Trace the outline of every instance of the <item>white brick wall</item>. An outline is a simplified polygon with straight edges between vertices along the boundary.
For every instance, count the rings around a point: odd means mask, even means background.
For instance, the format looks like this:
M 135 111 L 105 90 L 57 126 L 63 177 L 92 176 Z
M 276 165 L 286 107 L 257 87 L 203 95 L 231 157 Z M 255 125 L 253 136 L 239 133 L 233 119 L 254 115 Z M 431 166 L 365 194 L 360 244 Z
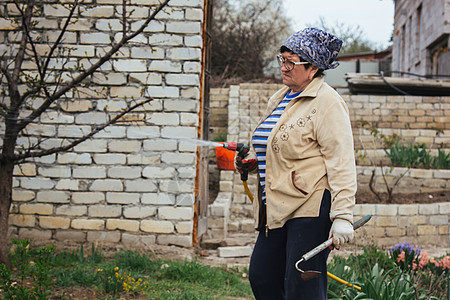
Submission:
M 70 151 L 36 159 L 15 169 L 13 200 L 15 209 L 11 217 L 12 232 L 20 236 L 48 240 L 91 242 L 99 240 L 112 243 L 137 244 L 155 243 L 192 246 L 197 149 L 189 140 L 197 138 L 199 122 L 201 61 L 202 45 L 203 0 L 171 0 L 168 7 L 138 36 L 109 62 L 102 66 L 101 71 L 92 76 L 92 85 L 67 94 L 67 100 L 59 100 L 60 111 L 51 110 L 41 116 L 39 124 L 32 124 L 26 128 L 29 137 L 19 139 L 24 146 L 37 143 L 41 136 L 48 139 L 40 145 L 44 149 L 66 144 L 74 138 L 81 137 L 130 105 L 131 101 L 139 101 L 154 97 L 153 101 L 125 117 L 125 121 L 108 127 Z M 63 44 L 72 47 L 70 65 L 88 67 L 110 48 L 110 38 L 120 39 L 122 27 L 120 20 L 115 18 L 121 10 L 122 0 L 97 0 L 95 5 L 81 8 L 78 22 L 70 25 Z M 44 17 L 40 17 L 38 27 L 44 29 L 50 41 L 54 41 L 58 35 L 59 18 L 67 16 L 68 10 L 59 5 L 44 5 Z M 131 29 L 140 27 L 152 6 L 160 3 L 156 0 L 135 0 L 130 3 L 133 21 Z M 50 60 L 51 66 L 61 70 L 64 66 L 64 60 Z M 44 54 L 50 48 L 44 43 L 36 46 L 39 53 Z M 9 25 L 0 18 L 0 27 L 5 30 Z M 17 41 L 11 34 L 2 43 Z M 38 98 L 33 105 L 37 107 L 42 102 Z M 36 67 L 29 64 L 30 72 Z M 0 10 L 4 6 L 0 0 Z

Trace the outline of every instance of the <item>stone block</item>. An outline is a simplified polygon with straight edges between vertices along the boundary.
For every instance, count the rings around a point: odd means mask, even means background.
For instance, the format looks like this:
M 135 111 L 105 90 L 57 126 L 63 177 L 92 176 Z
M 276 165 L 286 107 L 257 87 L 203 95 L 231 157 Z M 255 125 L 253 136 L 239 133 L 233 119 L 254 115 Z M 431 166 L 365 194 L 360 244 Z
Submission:
M 12 199 L 13 201 L 24 202 L 30 201 L 34 199 L 35 197 L 35 192 L 31 191 L 23 190 L 13 189 L 12 194 Z
M 78 145 L 74 147 L 74 151 L 83 153 L 88 152 L 100 153 L 104 153 L 108 151 L 107 144 L 107 140 L 93 139 L 85 141 Z
M 14 166 L 13 176 L 36 176 L 37 172 L 36 171 L 36 166 L 35 164 L 27 163 L 24 163 Z
M 151 245 L 157 244 L 156 243 L 156 237 L 153 235 L 136 235 L 127 233 L 123 233 L 122 236 L 121 240 L 122 244 L 128 245 L 134 249 L 137 247 L 150 247 L 151 250 Z
M 108 192 L 106 195 L 106 201 L 107 203 L 116 204 L 131 204 L 136 205 L 139 201 L 140 195 L 137 193 L 120 193 Z
M 22 204 L 19 209 L 21 214 L 28 214 L 47 215 L 51 215 L 53 212 L 53 205 L 49 204 L 48 204 L 47 204 L 25 203 L 27 204 Z
M 98 32 L 91 32 L 87 33 L 81 33 L 80 36 L 80 41 L 82 44 L 86 44 L 90 45 L 95 44 L 109 44 L 111 43 L 109 34 Z
M 38 202 L 57 203 L 69 203 L 70 201 L 69 194 L 65 192 L 61 191 L 42 191 L 37 193 L 36 197 L 36 201 Z
M 391 237 L 395 237 L 404 236 L 406 232 L 407 231 L 403 228 L 392 227 L 388 227 L 384 230 L 386 230 L 386 236 Z
M 122 213 L 122 207 L 118 205 L 93 205 L 88 207 L 88 216 L 90 217 L 99 218 L 103 218 L 110 217 L 108 218 L 116 217 L 120 217 Z
M 449 215 L 435 215 L 431 217 L 430 216 L 429 224 L 432 225 L 443 225 L 450 224 L 449 221 Z
M 126 162 L 126 156 L 125 154 L 113 153 L 103 153 L 101 154 L 94 154 L 94 162 L 99 165 L 124 165 Z
M 19 231 L 19 238 L 22 239 L 38 240 L 39 241 L 50 240 L 52 236 L 52 232 L 49 230 L 42 230 L 31 228 L 20 228 Z
M 76 153 L 59 153 L 57 159 L 58 163 L 63 164 L 72 164 L 83 165 L 90 164 L 92 163 L 91 154 L 87 153 L 78 154 Z
M 169 48 L 167 51 L 167 56 L 169 59 L 178 60 L 200 60 L 201 58 L 201 50 L 197 48 L 181 48 L 172 47 L 174 48 Z
M 141 203 L 147 205 L 174 205 L 175 203 L 175 196 L 171 194 L 167 193 L 144 193 L 142 196 Z
M 84 178 L 89 179 L 102 178 L 106 178 L 106 167 L 100 166 L 81 166 L 79 167 L 73 167 L 72 173 L 72 177 L 75 178 Z
M 12 225 L 20 227 L 34 227 L 36 223 L 36 219 L 35 217 L 30 215 L 26 215 L 10 214 L 8 219 L 9 225 Z
M 181 221 L 183 222 L 178 222 L 175 224 L 176 232 L 180 234 L 192 234 L 193 226 L 193 221 Z
M 398 225 L 397 222 L 397 218 L 393 216 L 377 216 L 376 219 L 376 226 L 383 227 L 395 227 Z
M 156 211 L 157 211 L 156 207 L 137 206 L 135 207 L 125 207 L 123 211 L 123 216 L 128 219 L 144 219 L 156 215 Z
M 168 234 L 170 233 L 174 233 L 174 225 L 169 221 L 148 220 L 145 220 L 141 221 L 140 229 L 145 232 L 158 233 L 164 233 Z
M 79 218 L 81 219 L 73 219 L 71 223 L 71 228 L 75 229 L 84 230 L 103 230 L 105 227 L 105 222 L 104 220 L 96 219 L 83 219 Z
M 74 204 L 96 204 L 104 201 L 105 197 L 104 193 L 100 192 L 74 192 L 73 194 L 72 192 L 72 197 L 71 202 Z
M 141 178 L 142 169 L 143 168 L 139 167 L 117 166 L 119 167 L 112 167 L 108 169 L 108 177 L 113 178 L 122 179 L 126 179 Z
M 234 246 L 232 247 L 219 247 L 218 249 L 219 257 L 227 258 L 236 257 L 247 257 L 251 256 L 252 251 L 252 247 L 250 246 Z
M 192 247 L 192 236 L 190 235 L 158 235 L 156 241 L 157 244 L 164 245 L 172 245 L 184 247 Z
M 161 181 L 159 185 L 160 191 L 164 192 L 175 193 L 187 193 L 194 192 L 195 188 L 195 185 L 194 180 L 183 179 L 185 180 L 165 180 Z
M 77 114 L 75 119 L 75 123 L 81 125 L 85 124 L 94 125 L 98 125 L 106 123 L 107 119 L 107 115 L 105 113 L 101 112 L 88 112 L 84 113 L 81 113 Z
M 107 192 L 118 191 L 123 191 L 123 185 L 121 181 L 116 179 L 96 179 L 91 185 L 89 189 L 91 190 L 89 191 L 103 191 Z
M 145 179 L 137 179 L 133 180 L 128 180 L 124 181 L 125 187 L 125 191 L 130 192 L 154 192 L 158 191 L 158 188 L 156 184 L 153 180 Z
M 87 126 L 66 125 L 61 125 L 59 126 L 58 127 L 58 137 L 62 138 L 66 137 L 67 138 L 74 138 L 81 137 L 89 133 L 91 129 Z M 68 154 L 70 153 L 65 153 Z
M 139 231 L 139 221 L 130 220 L 116 219 L 108 219 L 106 222 L 106 229 L 109 230 L 117 230 L 115 229 L 123 230 L 127 232 L 135 232 Z
M 74 216 L 81 216 L 86 215 L 87 211 L 87 206 L 79 205 L 62 205 L 56 208 L 56 213 L 57 215 Z
M 67 178 L 71 176 L 71 168 L 66 166 L 57 166 L 53 167 L 39 167 L 38 169 L 38 173 L 40 176 L 54 178 Z
M 60 106 L 63 111 L 70 112 L 86 112 L 92 109 L 93 105 L 92 106 L 92 101 L 86 100 L 64 100 L 66 101 L 61 101 Z
M 436 235 L 437 233 L 437 227 L 432 225 L 418 225 L 417 227 L 417 231 L 419 236 L 427 236 Z
M 173 220 L 191 220 L 193 217 L 193 208 L 191 207 L 159 207 L 158 210 L 158 216 L 160 219 Z
M 438 213 L 439 209 L 439 204 L 435 203 L 431 204 L 424 204 L 420 205 L 419 209 L 419 213 L 422 215 L 434 215 Z
M 48 229 L 68 229 L 70 225 L 70 218 L 61 217 L 47 216 L 40 216 L 39 219 L 39 225 L 41 228 Z
M 60 180 L 59 180 L 55 188 L 57 190 L 65 190 L 76 191 L 84 189 L 87 187 L 87 183 L 86 182 L 74 179 L 62 179 Z
M 417 204 L 407 204 L 403 205 L 399 205 L 398 208 L 398 214 L 402 216 L 410 216 L 417 215 L 419 210 L 419 205 Z
M 439 203 L 439 214 L 450 215 L 450 202 L 446 202 L 448 203 Z
M 20 178 L 21 186 L 22 187 L 26 189 L 36 190 L 51 189 L 55 186 L 55 182 L 53 180 L 46 178 Z
M 104 242 L 117 243 L 121 240 L 121 235 L 119 231 L 88 231 L 87 234 L 87 241 L 90 242 Z
M 152 166 L 150 167 L 145 167 L 142 173 L 143 177 L 156 179 L 159 178 L 171 178 L 175 177 L 176 173 L 176 172 L 175 168 L 171 167 L 160 167 Z
M 156 138 L 160 137 L 160 131 L 159 127 L 155 126 L 129 126 L 131 127 L 127 128 L 127 132 L 126 137 L 129 139 L 147 139 Z
M 73 230 L 57 230 L 55 233 L 54 238 L 59 241 L 79 242 L 85 242 L 87 234 L 84 232 L 77 231 Z

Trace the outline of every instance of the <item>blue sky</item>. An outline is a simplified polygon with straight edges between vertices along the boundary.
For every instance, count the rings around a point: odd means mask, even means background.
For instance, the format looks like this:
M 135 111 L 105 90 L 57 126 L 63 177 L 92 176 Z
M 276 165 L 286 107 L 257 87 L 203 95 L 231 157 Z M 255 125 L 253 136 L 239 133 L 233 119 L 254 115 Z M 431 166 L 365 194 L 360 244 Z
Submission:
M 295 31 L 305 28 L 307 24 L 314 24 L 321 16 L 324 17 L 328 25 L 336 24 L 336 22 L 345 24 L 353 27 L 359 25 L 362 29 L 364 33 L 364 38 L 374 43 L 379 48 L 383 48 L 387 47 L 393 30 L 394 14 L 394 0 L 343 0 L 339 1 L 335 0 L 283 0 L 287 15 L 292 19 Z

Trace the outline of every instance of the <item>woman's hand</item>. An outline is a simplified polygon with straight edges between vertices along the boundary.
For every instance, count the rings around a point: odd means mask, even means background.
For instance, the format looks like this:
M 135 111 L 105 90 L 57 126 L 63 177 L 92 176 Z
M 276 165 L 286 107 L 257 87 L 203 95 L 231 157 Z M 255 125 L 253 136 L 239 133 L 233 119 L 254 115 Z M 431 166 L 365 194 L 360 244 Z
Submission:
M 342 219 L 337 218 L 333 221 L 332 226 L 330 232 L 330 239 L 332 236 L 334 247 L 339 250 L 340 246 L 344 244 L 345 243 L 350 242 L 354 237 L 354 231 L 353 226 L 349 221 Z
M 249 153 L 245 159 L 242 159 L 238 154 L 238 152 L 236 152 L 234 163 L 235 169 L 241 174 L 245 172 L 249 173 L 250 172 L 254 171 L 257 167 L 257 163 L 256 159 L 254 155 Z

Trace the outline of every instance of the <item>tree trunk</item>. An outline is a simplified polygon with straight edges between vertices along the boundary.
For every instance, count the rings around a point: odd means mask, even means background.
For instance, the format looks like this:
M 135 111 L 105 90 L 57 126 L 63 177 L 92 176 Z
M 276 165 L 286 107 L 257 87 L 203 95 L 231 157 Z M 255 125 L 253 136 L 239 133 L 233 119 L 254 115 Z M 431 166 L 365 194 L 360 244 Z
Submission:
M 13 175 L 14 163 L 10 161 L 0 161 L 0 242 L 0 263 L 5 263 L 9 268 L 8 249 L 8 224 L 9 212 L 11 204 L 12 194 L 12 189 Z

